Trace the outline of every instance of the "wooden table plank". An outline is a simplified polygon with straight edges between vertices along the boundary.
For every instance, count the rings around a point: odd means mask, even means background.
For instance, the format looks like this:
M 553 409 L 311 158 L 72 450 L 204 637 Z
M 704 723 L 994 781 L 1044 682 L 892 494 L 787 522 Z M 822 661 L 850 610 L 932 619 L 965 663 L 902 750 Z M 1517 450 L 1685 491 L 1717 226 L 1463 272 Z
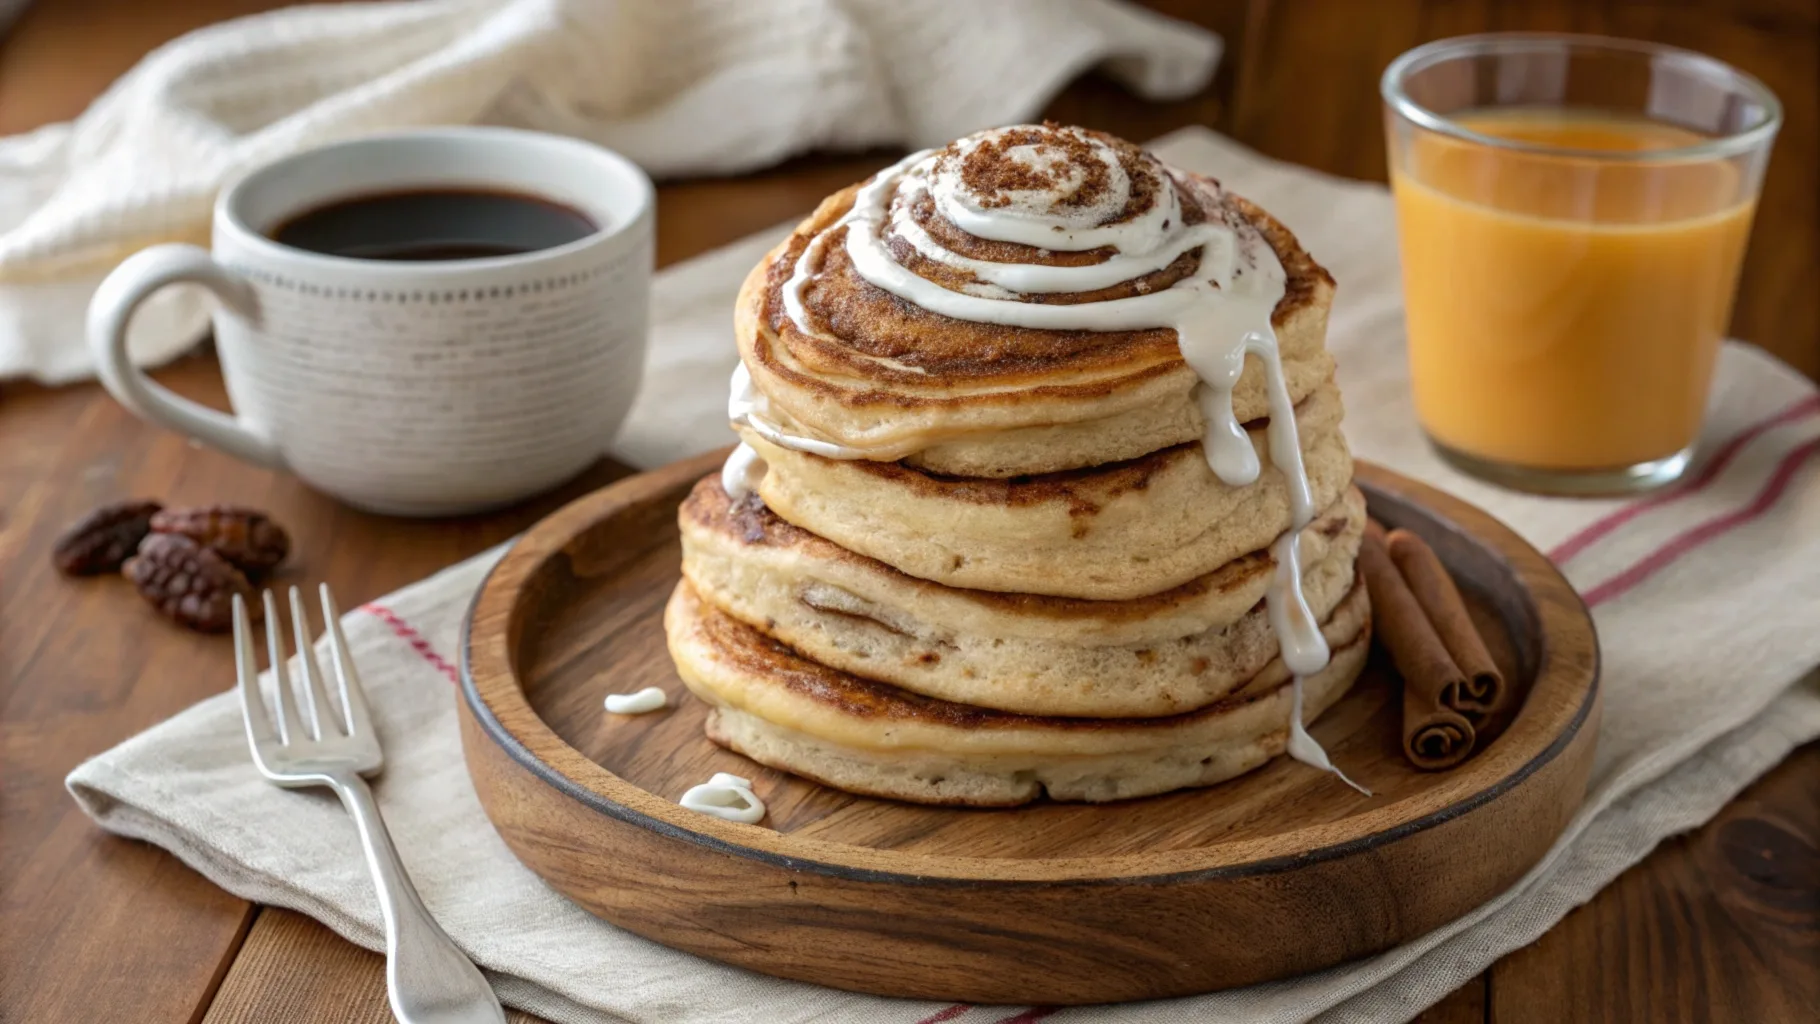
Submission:
M 1820 1017 L 1820 743 L 1811 743 L 1770 772 L 1697 832 L 1671 839 L 1536 942 L 1502 959 L 1491 972 L 1491 1020 L 1499 1024 L 1749 1021 L 1758 1024 L 1811 1022 Z
M 223 677 L 194 675 L 187 665 L 209 642 L 165 628 L 128 588 L 109 581 L 91 586 L 65 585 L 49 566 L 47 547 L 60 525 L 102 495 L 131 494 L 166 480 L 185 449 L 180 441 L 150 432 L 113 404 L 96 402 L 90 389 L 56 392 L 9 386 L 0 395 L 0 436 L 31 439 L 3 445 L 4 521 L 0 534 L 0 867 L 0 1008 L 22 1020 L 83 1019 L 64 1014 L 68 1007 L 140 1007 L 155 1020 L 188 1020 L 198 1012 L 251 917 L 247 904 L 215 888 L 162 852 L 109 839 L 93 828 L 62 790 L 61 779 L 77 762 L 223 687 Z M 160 931 L 158 940 L 120 942 L 142 923 Z
M 387 1003 L 383 957 L 350 944 L 311 918 L 283 909 L 265 907 L 254 924 L 244 953 L 234 961 L 205 1017 L 204 1024 L 270 1024 L 274 1022 L 334 1021 L 338 1024 L 391 1024 L 393 1019 Z M 507 1009 L 507 1024 L 543 1024 L 543 1019 L 521 1011 Z

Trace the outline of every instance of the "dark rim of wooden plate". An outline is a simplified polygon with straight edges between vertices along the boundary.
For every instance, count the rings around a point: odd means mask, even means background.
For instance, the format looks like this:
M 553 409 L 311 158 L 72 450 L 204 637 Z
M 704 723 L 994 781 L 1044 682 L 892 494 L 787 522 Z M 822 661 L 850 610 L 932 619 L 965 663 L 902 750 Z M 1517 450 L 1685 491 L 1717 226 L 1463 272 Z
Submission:
M 610 772 L 567 743 L 529 707 L 509 649 L 482 651 L 483 668 L 511 685 L 492 685 L 484 696 L 475 676 L 474 621 L 485 603 L 510 599 L 492 594 L 501 569 L 526 552 L 526 541 L 580 525 L 584 529 L 650 498 L 627 498 L 628 492 L 682 495 L 690 484 L 718 466 L 724 450 L 627 478 L 579 499 L 534 525 L 490 568 L 464 618 L 459 651 L 461 694 L 481 730 L 527 771 L 589 809 L 665 837 L 796 871 L 901 885 L 1170 884 L 1267 874 L 1358 854 L 1452 820 L 1498 798 L 1553 760 L 1576 737 L 1597 701 L 1601 658 L 1588 610 L 1552 563 L 1492 516 L 1460 500 L 1381 467 L 1358 462 L 1357 481 L 1371 500 L 1422 506 L 1434 519 L 1460 527 L 1499 559 L 1501 568 L 1530 588 L 1524 597 L 1531 642 L 1537 651 L 1525 708 L 1491 747 L 1426 791 L 1355 815 L 1270 836 L 1171 851 L 1073 858 L 998 858 L 951 856 L 864 847 L 782 833 L 764 826 L 723 821 L 685 809 Z M 1529 713 L 1539 690 L 1576 686 L 1574 666 L 1561 664 L 1549 638 L 1580 634 L 1592 655 L 1581 698 L 1564 724 L 1558 713 L 1545 720 Z M 1511 753 L 1540 734 L 1553 736 L 1543 748 L 1476 791 L 1455 793 L 1521 754 Z M 1259 845 L 1283 846 L 1286 836 L 1306 836 L 1298 852 L 1247 859 L 1245 849 Z M 521 719 L 534 723 L 522 737 L 505 727 L 491 701 L 511 707 Z M 1379 828 L 1369 827 L 1373 820 L 1401 817 L 1399 807 L 1441 801 L 1437 809 Z M 944 863 L 973 873 L 959 877 L 930 872 Z M 1164 869 L 1118 874 L 1121 864 Z M 550 556 L 562 553 L 576 533 L 569 532 Z M 1563 598 L 1565 602 L 1534 600 L 1537 592 Z M 871 868 L 842 860 L 881 862 Z M 1221 862 L 1195 867 L 1195 859 Z

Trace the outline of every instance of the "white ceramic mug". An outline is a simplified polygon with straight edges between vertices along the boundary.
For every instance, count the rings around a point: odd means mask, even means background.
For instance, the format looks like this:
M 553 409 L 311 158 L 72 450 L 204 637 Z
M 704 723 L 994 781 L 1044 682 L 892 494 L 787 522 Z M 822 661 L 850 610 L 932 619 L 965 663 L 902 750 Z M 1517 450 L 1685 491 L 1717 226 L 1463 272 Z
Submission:
M 553 487 L 599 459 L 633 401 L 643 366 L 653 242 L 654 190 L 642 170 L 618 155 L 576 139 L 498 128 L 447 128 L 368 137 L 289 156 L 252 173 L 220 194 L 213 213 L 212 253 L 190 245 L 160 245 L 131 256 L 104 281 L 90 306 L 88 336 L 106 388 L 136 414 L 254 463 L 285 470 L 357 507 L 400 515 L 448 515 L 497 507 Z M 417 187 L 478 187 L 540 196 L 581 211 L 600 228 L 569 244 L 507 256 L 445 261 L 387 261 L 326 255 L 281 244 L 267 235 L 290 217 L 342 199 Z M 135 308 L 155 291 L 175 282 L 199 283 L 219 300 L 212 320 L 233 416 L 174 395 L 145 376 L 126 357 L 127 324 Z

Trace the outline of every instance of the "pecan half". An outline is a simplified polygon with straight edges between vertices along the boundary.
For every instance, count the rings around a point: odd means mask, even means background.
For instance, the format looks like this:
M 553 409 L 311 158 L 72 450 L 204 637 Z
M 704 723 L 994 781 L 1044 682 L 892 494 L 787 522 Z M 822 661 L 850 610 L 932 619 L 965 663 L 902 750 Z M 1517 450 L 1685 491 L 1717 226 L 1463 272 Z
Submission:
M 104 505 L 93 510 L 68 527 L 55 542 L 52 555 L 55 566 L 64 574 L 75 576 L 117 572 L 151 530 L 150 522 L 161 507 L 156 501 L 128 500 Z
M 201 507 L 166 509 L 153 516 L 150 529 L 156 533 L 185 536 L 202 546 L 212 549 L 246 573 L 256 575 L 270 570 L 284 561 L 290 551 L 290 540 L 285 530 L 264 513 L 254 509 L 225 505 L 213 505 Z
M 236 593 L 248 598 L 249 612 L 258 619 L 261 606 L 250 600 L 254 591 L 246 578 L 236 566 L 212 549 L 200 545 L 183 534 L 154 533 L 146 537 L 135 556 L 125 562 L 122 573 L 133 582 L 143 597 L 165 614 L 190 628 L 205 632 L 223 632 L 232 627 L 232 598 Z

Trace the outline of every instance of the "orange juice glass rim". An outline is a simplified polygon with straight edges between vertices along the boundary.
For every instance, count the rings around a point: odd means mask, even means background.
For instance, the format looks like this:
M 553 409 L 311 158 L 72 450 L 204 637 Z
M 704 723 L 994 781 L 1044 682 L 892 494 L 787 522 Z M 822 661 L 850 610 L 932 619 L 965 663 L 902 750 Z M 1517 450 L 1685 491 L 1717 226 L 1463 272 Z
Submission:
M 1667 163 L 1727 157 L 1745 153 L 1767 144 L 1777 132 L 1783 119 L 1781 102 L 1759 79 L 1712 57 L 1691 50 L 1643 41 L 1585 34 L 1501 32 L 1454 37 L 1427 43 L 1402 54 L 1388 66 L 1381 80 L 1381 97 L 1402 117 L 1426 129 L 1486 147 L 1542 155 L 1592 159 L 1614 163 Z M 1449 117 L 1418 104 L 1402 89 L 1405 79 L 1442 61 L 1464 57 L 1601 51 L 1646 56 L 1696 77 L 1748 94 L 1762 112 L 1759 118 L 1745 129 L 1689 146 L 1639 151 L 1586 150 L 1502 138 L 1469 130 Z

